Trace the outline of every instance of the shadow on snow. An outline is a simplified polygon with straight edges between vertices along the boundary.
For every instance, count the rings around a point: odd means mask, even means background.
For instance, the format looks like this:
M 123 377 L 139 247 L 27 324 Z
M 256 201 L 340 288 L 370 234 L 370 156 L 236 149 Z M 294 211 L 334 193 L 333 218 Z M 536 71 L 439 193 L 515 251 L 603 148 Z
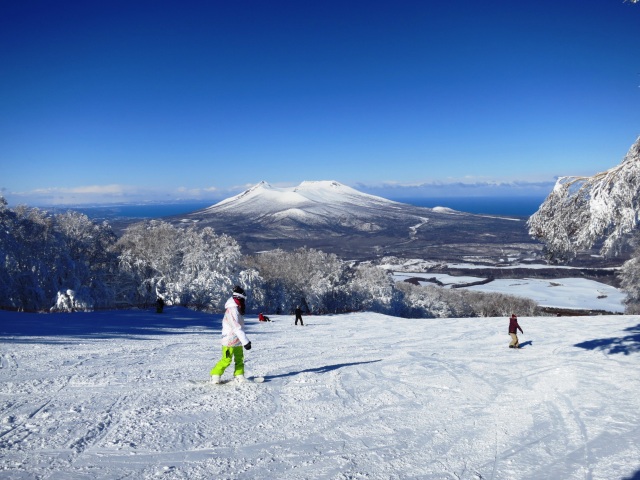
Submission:
M 127 338 L 149 339 L 149 336 L 190 334 L 200 331 L 220 331 L 222 315 L 193 311 L 183 307 L 169 307 L 161 314 L 155 313 L 155 309 L 61 313 L 41 314 L 0 311 L 0 341 L 9 340 L 13 343 L 65 343 L 71 340 L 84 339 L 104 339 Z
M 640 480 L 640 470 L 638 470 L 631 477 L 626 477 L 621 480 Z
M 604 350 L 611 354 L 617 354 L 621 353 L 628 355 L 631 353 L 640 351 L 640 324 L 636 325 L 636 326 L 625 329 L 626 332 L 631 332 L 631 334 L 620 337 L 615 337 L 591 340 L 576 344 L 575 346 L 578 347 L 590 350 Z
M 370 360 L 372 361 L 367 361 L 346 363 L 330 365 L 302 370 L 283 374 L 275 375 L 267 375 L 264 377 L 266 382 L 270 381 L 277 378 L 283 378 L 292 376 L 304 373 L 325 373 L 345 367 L 379 362 L 382 360 Z

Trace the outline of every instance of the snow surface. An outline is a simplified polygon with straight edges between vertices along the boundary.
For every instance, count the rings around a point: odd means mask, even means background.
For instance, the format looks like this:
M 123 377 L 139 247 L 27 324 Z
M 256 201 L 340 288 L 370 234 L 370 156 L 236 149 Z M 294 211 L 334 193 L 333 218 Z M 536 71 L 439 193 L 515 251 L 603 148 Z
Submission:
M 292 207 L 310 208 L 311 205 L 316 208 L 329 205 L 340 207 L 352 208 L 356 206 L 367 206 L 372 204 L 397 205 L 399 203 L 384 198 L 360 192 L 352 188 L 335 181 L 305 181 L 295 187 L 274 187 L 265 181 L 261 182 L 241 193 L 223 200 L 212 206 L 206 210 L 213 211 L 229 208 L 241 208 L 245 205 L 251 205 L 251 208 L 255 208 L 255 202 L 260 201 L 262 209 L 266 212 L 274 212 Z
M 599 310 L 607 312 L 621 313 L 625 311 L 624 301 L 627 295 L 619 289 L 603 283 L 582 278 L 571 278 L 543 279 L 526 278 L 522 279 L 497 279 L 487 284 L 471 286 L 466 289 L 485 292 L 495 292 L 515 295 L 534 300 L 540 306 L 545 307 L 564 308 L 576 310 Z
M 624 301 L 627 296 L 623 291 L 615 287 L 589 279 L 568 277 L 570 278 L 539 279 L 535 278 L 511 279 L 496 279 L 486 284 L 463 287 L 465 289 L 493 293 L 499 293 L 531 299 L 542 307 L 563 308 L 575 310 L 598 310 L 606 312 L 621 313 L 625 311 Z M 446 274 L 394 272 L 394 279 L 399 282 L 411 278 L 435 279 L 444 284 L 443 288 L 485 280 L 485 277 L 461 276 L 454 276 Z M 421 286 L 437 284 L 427 281 L 418 281 Z
M 293 316 L 271 315 L 271 324 L 247 317 L 247 330 L 254 348 L 246 354 L 247 374 L 265 375 L 265 383 L 208 385 L 208 372 L 220 355 L 218 343 L 221 317 L 172 306 L 162 315 L 139 310 L 47 315 L 0 312 L 0 478 L 15 479 L 341 479 L 619 479 L 640 477 L 640 316 L 554 317 L 520 318 L 522 350 L 508 349 L 507 318 L 409 320 L 368 313 L 304 318 L 306 326 L 293 326 Z

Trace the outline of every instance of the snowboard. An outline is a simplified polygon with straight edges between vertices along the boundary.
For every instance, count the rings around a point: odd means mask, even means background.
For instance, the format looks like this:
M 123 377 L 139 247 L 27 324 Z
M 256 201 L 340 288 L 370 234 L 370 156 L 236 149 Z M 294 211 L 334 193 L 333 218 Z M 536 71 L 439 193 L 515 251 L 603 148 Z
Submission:
M 208 380 L 189 380 L 190 383 L 201 385 L 204 384 L 209 384 L 213 386 L 223 385 L 230 384 L 241 385 L 244 383 L 264 383 L 265 378 L 261 376 L 252 376 L 245 378 L 245 382 L 236 382 L 234 378 L 222 379 L 220 383 L 215 384 Z

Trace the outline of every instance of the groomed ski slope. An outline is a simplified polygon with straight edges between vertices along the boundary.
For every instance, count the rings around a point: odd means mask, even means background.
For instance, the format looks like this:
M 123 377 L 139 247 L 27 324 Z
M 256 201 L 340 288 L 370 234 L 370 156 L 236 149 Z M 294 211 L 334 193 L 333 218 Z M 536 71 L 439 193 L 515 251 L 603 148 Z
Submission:
M 270 315 L 272 323 L 258 323 L 256 317 L 247 316 L 248 332 L 254 348 L 246 354 L 247 373 L 266 376 L 265 383 L 207 385 L 208 372 L 219 356 L 218 338 L 221 317 L 173 307 L 161 315 L 140 310 L 47 315 L 0 312 L 0 478 L 7 479 L 340 479 L 615 479 L 640 478 L 640 316 L 624 316 L 520 318 L 522 350 L 508 349 L 507 318 L 437 319 L 412 320 L 367 313 L 304 317 L 306 327 L 293 326 L 293 316 Z

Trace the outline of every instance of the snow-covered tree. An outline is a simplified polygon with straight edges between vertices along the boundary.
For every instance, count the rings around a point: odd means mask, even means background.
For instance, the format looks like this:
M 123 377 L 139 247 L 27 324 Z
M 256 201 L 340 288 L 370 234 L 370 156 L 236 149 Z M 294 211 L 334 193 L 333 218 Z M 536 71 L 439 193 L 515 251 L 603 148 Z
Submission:
M 359 311 L 367 310 L 381 313 L 398 314 L 402 300 L 400 291 L 396 287 L 395 282 L 391 274 L 383 268 L 377 266 L 366 264 L 361 264 L 354 268 L 352 277 L 346 287 L 350 297 L 350 310 Z
M 554 189 L 528 222 L 530 234 L 546 244 L 547 253 L 550 260 L 561 260 L 573 257 L 578 251 L 591 248 L 598 242 L 603 242 L 600 249 L 603 254 L 615 254 L 637 228 L 640 217 L 640 136 L 619 165 L 590 177 L 562 177 L 558 179 Z
M 110 284 L 115 268 L 115 258 L 111 250 L 116 238 L 108 224 L 94 225 L 86 216 L 76 213 L 53 215 L 40 209 L 21 206 L 12 211 L 2 198 L 0 202 L 0 260 L 2 264 L 0 271 L 0 307 L 27 310 L 48 310 L 55 303 L 59 292 L 73 291 L 76 299 L 76 309 L 85 309 L 97 306 L 112 306 L 113 294 Z
M 60 234 L 59 252 L 57 256 L 58 261 L 53 272 L 56 290 L 65 294 L 73 292 L 72 298 L 75 303 L 74 310 L 82 310 L 113 307 L 115 298 L 115 292 L 113 286 L 113 281 L 117 272 L 117 259 L 113 247 L 117 239 L 110 226 L 107 222 L 97 224 L 93 222 L 85 215 L 72 211 L 54 216 L 54 230 Z
M 242 254 L 236 241 L 227 235 L 217 235 L 210 227 L 199 230 L 192 228 L 178 228 L 164 221 L 153 220 L 132 225 L 127 229 L 118 242 L 120 270 L 120 301 L 125 304 L 153 304 L 160 295 L 168 305 L 178 304 L 206 310 L 221 310 L 234 284 L 246 285 L 243 281 L 251 281 L 253 277 L 251 272 L 243 272 L 238 265 Z M 251 302 L 247 302 L 250 309 Z
M 263 281 L 264 311 L 274 313 L 291 313 L 298 304 L 305 311 L 319 313 L 341 311 L 342 299 L 344 295 L 344 277 L 346 266 L 335 254 L 328 254 L 318 250 L 305 248 L 299 248 L 290 253 L 279 249 L 259 254 L 251 259 L 250 264 L 259 271 Z
M 207 227 L 199 231 L 192 228 L 184 231 L 181 244 L 182 254 L 182 259 L 178 276 L 174 286 L 182 293 L 180 303 L 200 309 L 211 310 L 222 310 L 234 284 L 240 284 L 248 290 L 247 282 L 251 274 L 243 275 L 238 265 L 241 255 L 239 246 L 234 239 L 226 235 L 216 235 L 213 229 Z M 247 308 L 251 310 L 252 300 L 247 298 Z
M 177 248 L 180 242 L 180 231 L 169 223 L 153 220 L 153 221 L 137 223 L 128 227 L 119 240 L 116 247 L 119 254 L 119 287 L 118 302 L 127 305 L 154 304 L 160 291 L 176 277 L 181 263 L 181 250 Z
M 636 246 L 634 253 L 630 259 L 624 263 L 618 274 L 621 288 L 627 295 L 625 301 L 627 314 L 640 314 L 640 246 Z M 639 242 L 640 238 L 636 238 L 635 241 Z
M 514 312 L 520 315 L 530 315 L 539 314 L 537 303 L 532 300 L 520 297 L 490 292 L 480 292 L 463 289 L 451 289 L 430 285 L 422 286 L 400 281 L 397 286 L 404 296 L 404 305 L 401 315 L 410 318 L 480 317 L 507 316 Z

